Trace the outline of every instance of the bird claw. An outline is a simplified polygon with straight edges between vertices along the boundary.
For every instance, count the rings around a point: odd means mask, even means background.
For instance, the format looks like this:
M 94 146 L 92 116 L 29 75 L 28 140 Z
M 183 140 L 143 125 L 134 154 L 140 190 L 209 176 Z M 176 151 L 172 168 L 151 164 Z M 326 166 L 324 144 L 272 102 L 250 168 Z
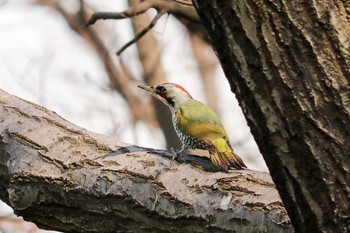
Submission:
M 170 150 L 173 155 L 172 160 L 173 161 L 179 156 L 180 156 L 183 151 L 182 149 L 178 150 L 176 150 L 173 148 L 170 149 Z
M 175 159 L 177 155 L 175 150 L 172 146 L 170 150 L 173 155 L 172 160 L 174 160 Z

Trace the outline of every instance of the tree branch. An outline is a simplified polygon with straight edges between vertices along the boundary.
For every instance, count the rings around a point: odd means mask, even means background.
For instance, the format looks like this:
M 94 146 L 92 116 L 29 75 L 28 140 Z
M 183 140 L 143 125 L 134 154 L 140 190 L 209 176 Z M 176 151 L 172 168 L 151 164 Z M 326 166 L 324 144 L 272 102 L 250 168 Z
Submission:
M 140 1 L 137 5 L 131 6 L 126 10 L 122 12 L 97 12 L 92 14 L 90 18 L 85 25 L 85 27 L 95 24 L 95 22 L 99 20 L 114 19 L 119 19 L 130 18 L 137 15 L 144 13 L 151 8 L 157 9 L 158 13 L 149 25 L 143 29 L 140 33 L 135 36 L 135 38 L 122 47 L 122 48 L 115 53 L 119 56 L 123 51 L 138 40 L 151 29 L 154 27 L 160 17 L 166 13 L 172 13 L 186 18 L 192 20 L 196 22 L 201 22 L 191 2 L 186 0 L 143 0 L 145 1 Z
M 118 142 L 110 138 L 89 132 L 66 121 L 53 112 L 32 103 L 20 99 L 0 90 L 0 198 L 13 207 L 16 213 L 44 228 L 68 232 L 160 232 L 220 232 L 230 230 L 240 232 L 256 231 L 261 232 L 292 232 L 287 215 L 268 173 L 246 170 L 228 173 L 216 172 L 208 172 L 214 168 L 208 159 L 191 156 L 184 156 L 178 161 L 170 161 L 171 154 L 165 151 L 139 147 Z
M 350 56 L 349 51 L 350 31 L 349 25 L 350 13 L 350 1 L 340 1 L 338 5 L 331 1 L 325 1 L 321 4 L 311 1 L 250 1 L 192 0 L 211 39 L 213 47 L 232 89 L 235 93 L 256 141 L 285 204 L 296 232 L 350 232 L 350 162 L 349 158 L 350 106 Z
M 162 16 L 167 12 L 164 11 L 159 11 L 157 14 L 150 23 L 150 24 L 137 34 L 132 40 L 125 44 L 122 48 L 118 50 L 116 54 L 119 56 L 123 51 L 131 45 L 138 41 L 141 38 L 151 29 L 153 28 L 161 17 Z
M 104 66 L 109 79 L 111 88 L 120 93 L 122 97 L 124 97 L 128 104 L 132 115 L 135 120 L 140 120 L 146 123 L 151 128 L 159 128 L 158 123 L 155 118 L 154 108 L 153 105 L 141 100 L 139 96 L 135 94 L 131 87 L 136 80 L 128 73 L 125 67 L 117 57 L 111 55 L 108 51 L 107 46 L 97 28 L 85 28 L 81 26 L 88 20 L 89 6 L 85 3 L 81 2 L 80 9 L 78 12 L 71 12 L 64 8 L 59 2 L 51 0 L 37 0 L 36 3 L 53 8 L 63 16 L 73 31 L 77 33 L 88 43 L 93 47 Z
M 193 21 L 200 22 L 200 19 L 197 14 L 191 1 L 167 0 L 146 0 L 142 1 L 135 6 L 131 6 L 126 10 L 122 12 L 98 12 L 94 13 L 88 21 L 85 26 L 89 26 L 93 24 L 98 20 L 131 18 L 132 17 L 144 13 L 151 8 L 153 8 L 159 11 L 163 11 L 166 13 L 173 13 L 184 17 Z

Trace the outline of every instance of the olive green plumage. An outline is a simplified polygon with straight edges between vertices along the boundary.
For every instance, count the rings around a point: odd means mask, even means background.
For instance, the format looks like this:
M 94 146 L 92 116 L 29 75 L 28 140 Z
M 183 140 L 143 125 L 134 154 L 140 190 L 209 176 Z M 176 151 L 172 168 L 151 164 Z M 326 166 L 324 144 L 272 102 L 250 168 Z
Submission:
M 229 138 L 226 131 L 215 113 L 206 105 L 194 99 L 191 99 L 182 104 L 179 110 L 175 111 L 173 120 L 176 131 L 181 141 L 185 144 L 187 148 L 194 149 L 206 149 L 209 151 L 212 162 L 216 165 L 227 171 L 229 167 L 233 167 L 239 169 L 246 167 L 241 158 L 233 152 L 229 142 Z
M 238 169 L 242 169 L 246 167 L 241 158 L 236 154 L 232 150 L 227 133 L 217 116 L 208 106 L 198 101 L 193 99 L 189 93 L 184 88 L 177 84 L 171 83 L 166 83 L 156 86 L 138 86 L 147 91 L 156 97 L 169 107 L 172 113 L 174 127 L 179 137 L 183 144 L 181 151 L 179 153 L 186 149 L 205 149 L 209 151 L 211 161 L 218 167 L 227 172 L 230 167 Z

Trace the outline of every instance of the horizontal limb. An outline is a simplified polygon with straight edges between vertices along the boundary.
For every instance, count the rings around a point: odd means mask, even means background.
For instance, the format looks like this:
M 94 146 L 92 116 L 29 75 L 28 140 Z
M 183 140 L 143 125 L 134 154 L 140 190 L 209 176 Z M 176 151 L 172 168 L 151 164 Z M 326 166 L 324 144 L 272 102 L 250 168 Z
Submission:
M 69 232 L 136 232 L 140 229 L 151 232 L 183 232 L 224 232 L 228 231 L 249 232 L 253 229 L 258 229 L 262 232 L 292 232 L 288 217 L 278 194 L 268 173 L 249 170 L 233 171 L 229 173 L 204 171 L 201 167 L 171 160 L 172 154 L 160 150 L 148 149 L 122 143 L 101 135 L 93 133 L 74 125 L 47 109 L 20 99 L 0 90 L 0 152 L 4 152 L 0 158 L 0 198 L 15 209 L 15 213 L 47 229 Z M 187 157 L 182 155 L 181 160 Z

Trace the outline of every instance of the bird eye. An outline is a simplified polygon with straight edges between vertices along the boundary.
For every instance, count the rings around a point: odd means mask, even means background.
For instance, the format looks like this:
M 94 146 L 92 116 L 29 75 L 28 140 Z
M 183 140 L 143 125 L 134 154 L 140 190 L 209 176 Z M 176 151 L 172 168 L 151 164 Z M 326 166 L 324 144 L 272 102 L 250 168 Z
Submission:
M 167 89 L 163 86 L 157 86 L 156 88 L 156 92 L 159 94 L 164 93 L 166 90 Z

